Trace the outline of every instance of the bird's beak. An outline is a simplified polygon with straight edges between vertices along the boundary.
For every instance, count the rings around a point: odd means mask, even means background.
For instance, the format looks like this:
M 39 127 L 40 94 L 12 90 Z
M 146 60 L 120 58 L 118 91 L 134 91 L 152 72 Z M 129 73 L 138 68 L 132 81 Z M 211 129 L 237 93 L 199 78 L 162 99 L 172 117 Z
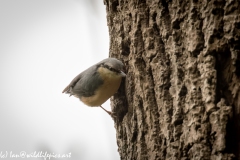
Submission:
M 121 70 L 120 74 L 122 77 L 126 77 L 126 74 L 122 71 Z

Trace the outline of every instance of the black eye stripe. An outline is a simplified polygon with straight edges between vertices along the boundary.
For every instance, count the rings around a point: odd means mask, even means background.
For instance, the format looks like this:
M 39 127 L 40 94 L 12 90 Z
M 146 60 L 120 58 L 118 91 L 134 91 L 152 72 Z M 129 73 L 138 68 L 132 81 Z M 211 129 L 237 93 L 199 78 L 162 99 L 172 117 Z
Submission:
M 120 71 L 109 66 L 104 64 L 101 65 L 101 66 L 110 70 L 117 73 L 120 73 Z

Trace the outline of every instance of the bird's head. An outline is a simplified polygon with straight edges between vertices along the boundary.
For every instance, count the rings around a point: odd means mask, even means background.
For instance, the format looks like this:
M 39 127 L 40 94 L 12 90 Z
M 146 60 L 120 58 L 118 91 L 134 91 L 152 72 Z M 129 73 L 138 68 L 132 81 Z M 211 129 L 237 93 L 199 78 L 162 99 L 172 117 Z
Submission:
M 103 60 L 101 64 L 100 62 L 100 67 L 105 68 L 103 69 L 107 70 L 107 72 L 117 76 L 125 77 L 127 75 L 122 71 L 124 70 L 124 66 L 122 62 L 114 58 L 108 58 L 104 60 Z

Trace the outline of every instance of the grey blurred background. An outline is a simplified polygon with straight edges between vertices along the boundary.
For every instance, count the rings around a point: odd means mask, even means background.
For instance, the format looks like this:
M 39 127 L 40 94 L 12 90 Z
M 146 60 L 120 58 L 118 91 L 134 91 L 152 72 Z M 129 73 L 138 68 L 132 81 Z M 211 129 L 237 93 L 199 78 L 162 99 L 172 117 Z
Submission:
M 117 149 L 114 124 L 110 116 L 98 107 L 94 108 L 88 107 L 74 97 L 69 97 L 61 92 L 75 76 L 88 67 L 101 60 L 108 57 L 109 41 L 105 7 L 102 0 L 0 0 L 0 86 L 1 90 L 0 95 L 0 153 L 6 151 L 18 154 L 22 151 L 29 153 L 36 151 L 48 151 L 49 153 L 64 154 L 71 152 L 71 160 L 119 160 Z M 111 109 L 109 101 L 102 106 L 109 110 Z M 32 159 L 44 159 L 42 158 L 29 158 Z M 6 159 L 13 159 L 9 157 Z

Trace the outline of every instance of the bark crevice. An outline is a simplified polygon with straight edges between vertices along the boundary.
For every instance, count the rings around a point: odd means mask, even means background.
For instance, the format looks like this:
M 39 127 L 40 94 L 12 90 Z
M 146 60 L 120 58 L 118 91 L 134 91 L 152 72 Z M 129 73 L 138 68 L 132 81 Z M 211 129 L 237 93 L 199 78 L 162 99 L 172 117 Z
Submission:
M 112 100 L 112 108 L 117 114 L 121 113 L 119 119 L 115 120 L 115 126 L 117 133 L 117 140 L 120 155 L 122 160 L 143 159 L 153 160 L 162 159 L 207 159 L 240 159 L 240 145 L 240 121 L 240 37 L 240 1 L 234 1 L 212 0 L 208 1 L 186 0 L 181 1 L 137 0 L 105 0 L 110 38 L 110 57 L 120 58 L 126 66 L 127 77 L 120 90 Z

